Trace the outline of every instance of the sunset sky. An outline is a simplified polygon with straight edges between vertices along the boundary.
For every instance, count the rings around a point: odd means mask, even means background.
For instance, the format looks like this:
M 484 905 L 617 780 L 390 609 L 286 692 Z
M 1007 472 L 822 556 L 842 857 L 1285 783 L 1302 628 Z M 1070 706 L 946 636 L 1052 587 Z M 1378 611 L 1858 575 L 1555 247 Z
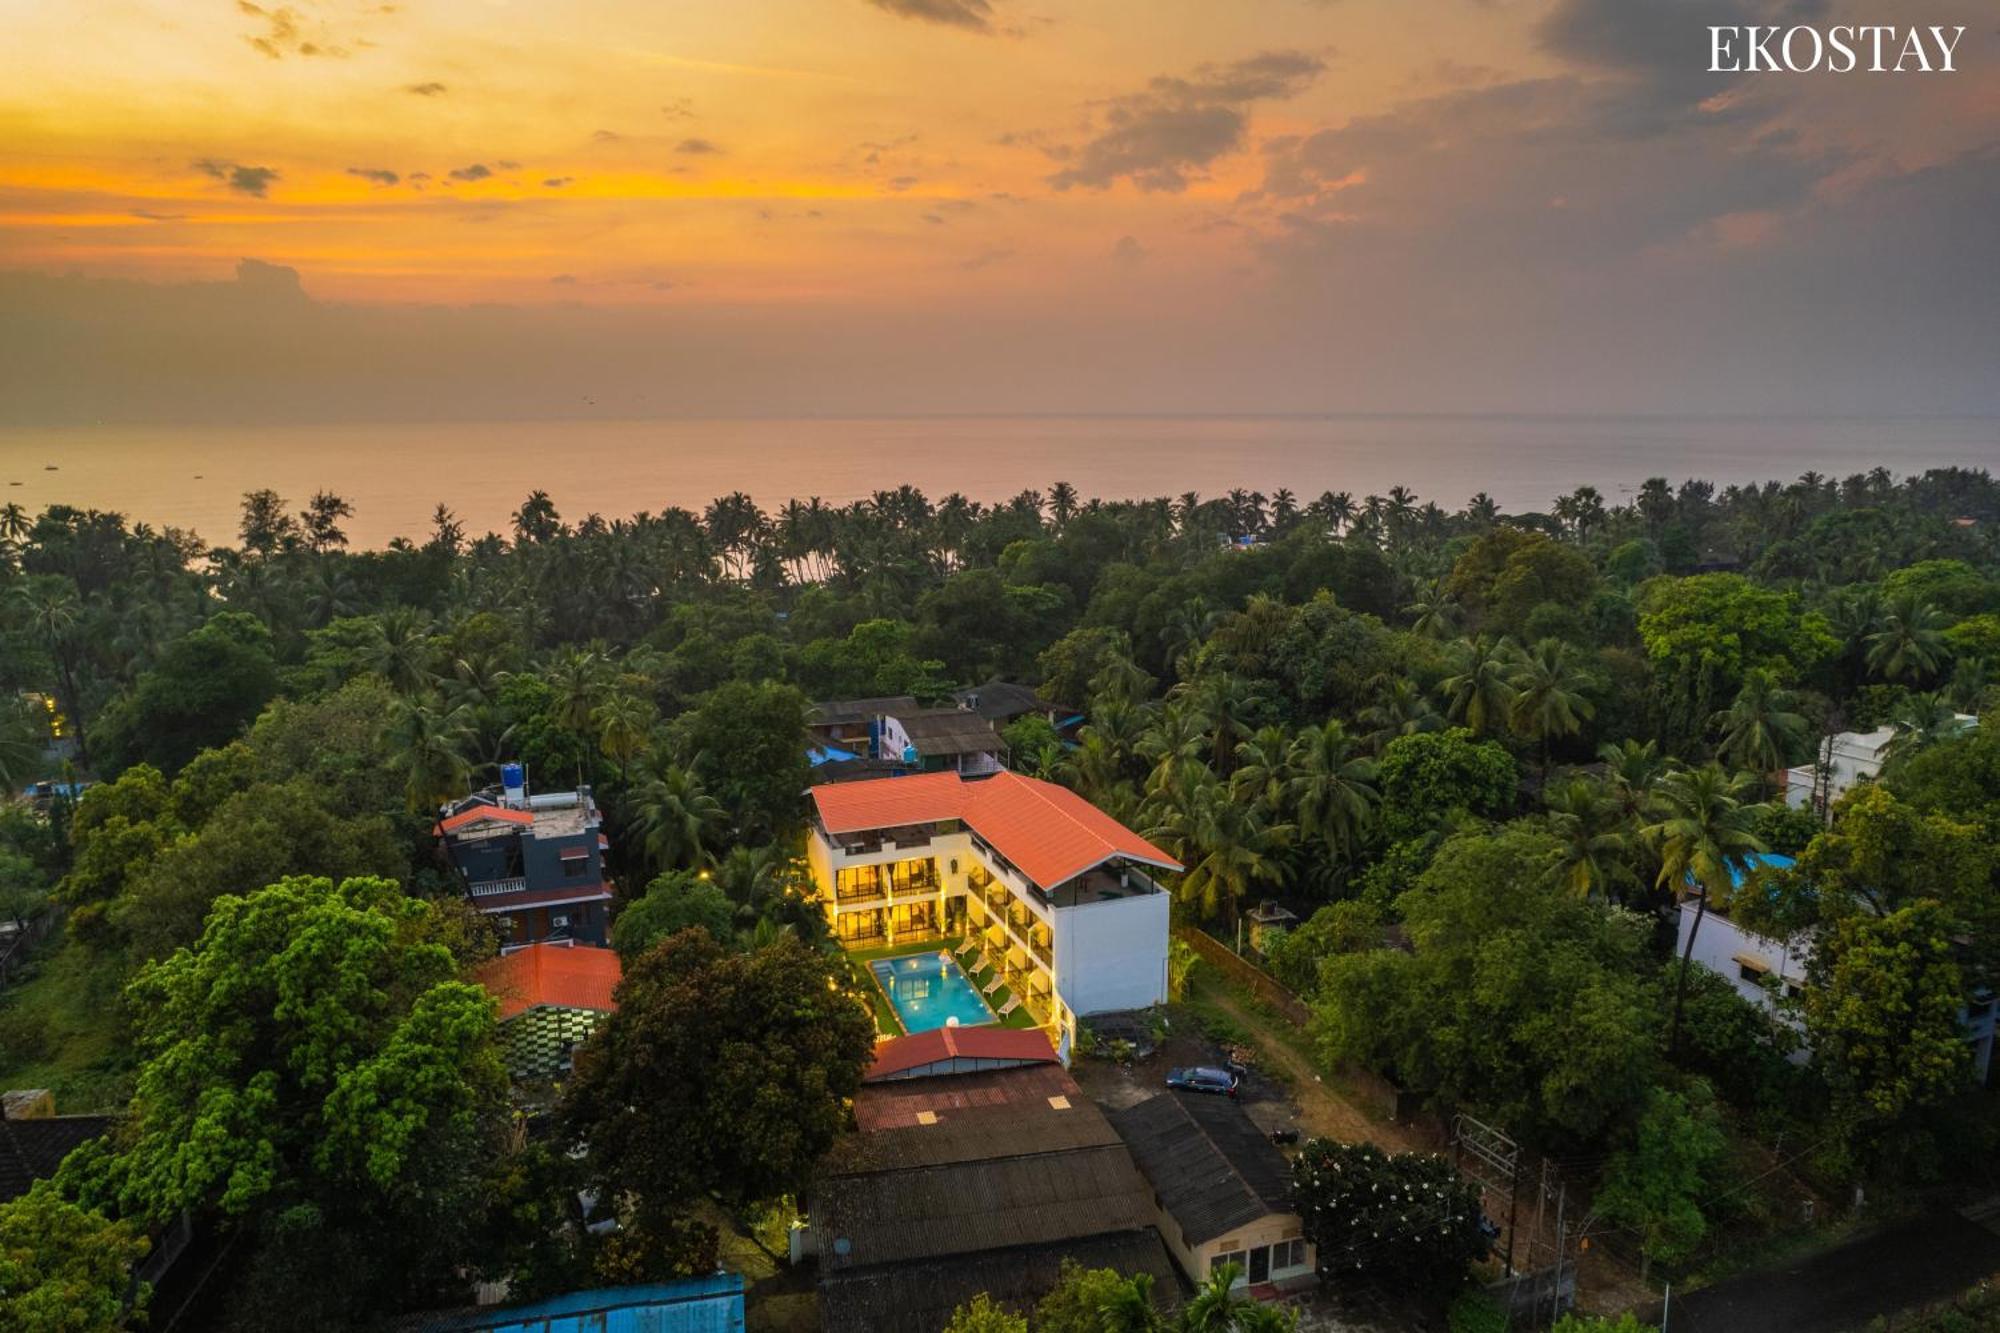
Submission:
M 1000 411 L 2000 411 L 1995 245 L 2000 233 L 2000 44 L 1990 3 L 1760 0 L 502 0 L 0 0 L 0 422 L 613 414 Z M 1952 77 L 1707 75 L 1706 24 L 1783 18 L 1968 25 Z

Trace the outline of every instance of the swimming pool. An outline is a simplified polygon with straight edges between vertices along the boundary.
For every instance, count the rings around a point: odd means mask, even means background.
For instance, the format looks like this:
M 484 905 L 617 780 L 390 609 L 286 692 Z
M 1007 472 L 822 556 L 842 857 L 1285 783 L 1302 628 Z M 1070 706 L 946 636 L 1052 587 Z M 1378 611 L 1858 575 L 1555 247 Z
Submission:
M 994 1015 L 955 960 L 943 953 L 924 953 L 892 959 L 877 960 L 870 965 L 874 976 L 895 1009 L 907 1033 L 915 1033 L 947 1026 L 954 1018 L 961 1027 L 995 1022 Z

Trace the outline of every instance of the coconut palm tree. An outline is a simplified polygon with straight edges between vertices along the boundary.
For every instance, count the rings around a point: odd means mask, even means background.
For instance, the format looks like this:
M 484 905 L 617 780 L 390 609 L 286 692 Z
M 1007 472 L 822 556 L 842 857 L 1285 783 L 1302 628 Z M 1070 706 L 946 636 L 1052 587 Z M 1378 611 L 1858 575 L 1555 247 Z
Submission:
M 29 629 L 41 638 L 57 671 L 60 700 L 63 712 L 77 740 L 78 756 L 85 768 L 89 767 L 88 747 L 75 668 L 75 632 L 83 611 L 74 582 L 61 575 L 34 575 L 12 589 L 12 599 L 21 610 Z
M 1882 751 L 1885 762 L 1898 762 L 1941 741 L 1951 739 L 1974 725 L 1960 718 L 1956 709 L 1938 692 L 1908 695 L 1893 709 L 1889 720 L 1894 733 Z
M 1230 780 L 1231 793 L 1239 800 L 1262 801 L 1269 810 L 1280 811 L 1288 777 L 1288 755 L 1291 739 L 1281 726 L 1266 725 L 1235 746 L 1237 766 Z
M 1952 658 L 1950 643 L 1943 635 L 1949 619 L 1935 607 L 1921 601 L 1916 595 L 1905 593 L 1890 599 L 1884 607 L 1881 628 L 1868 636 L 1865 662 L 1869 671 L 1885 681 L 1920 681 L 1933 677 Z
M 1497 729 L 1508 719 L 1517 691 L 1513 681 L 1516 652 L 1512 640 L 1504 636 L 1496 640 L 1481 635 L 1478 639 L 1462 641 L 1457 653 L 1457 671 L 1439 683 L 1439 689 L 1447 704 L 1447 716 L 1481 735 Z
M 416 698 L 433 688 L 437 678 L 432 668 L 435 646 L 431 636 L 429 617 L 414 608 L 397 606 L 377 617 L 361 650 L 360 658 L 364 666 L 387 681 L 392 688 L 406 698 Z
M 621 778 L 628 773 L 631 760 L 645 750 L 657 717 L 657 709 L 649 702 L 621 692 L 612 696 L 592 712 L 592 719 L 598 730 L 600 747 L 606 756 L 618 764 Z
M 1182 1310 L 1179 1325 L 1180 1333 L 1291 1333 L 1297 1326 L 1298 1314 L 1259 1302 L 1247 1293 L 1235 1289 L 1243 1271 L 1240 1264 L 1228 1262 L 1214 1269 L 1207 1280 Z
M 1576 667 L 1574 649 L 1557 638 L 1544 638 L 1518 656 L 1509 680 L 1515 692 L 1508 708 L 1509 721 L 1516 733 L 1540 743 L 1544 778 L 1549 767 L 1551 742 L 1558 737 L 1575 735 L 1595 712 L 1595 705 L 1582 693 L 1589 679 Z
M 636 826 L 652 867 L 659 872 L 707 866 L 713 864 L 713 847 L 725 825 L 725 811 L 707 789 L 693 764 L 683 766 L 662 762 L 637 790 L 631 801 Z
M 1320 842 L 1344 858 L 1351 859 L 1366 835 L 1380 799 L 1374 762 L 1360 753 L 1341 722 L 1335 718 L 1316 728 L 1303 729 L 1294 740 L 1288 757 L 1291 776 L 1284 789 L 1284 807 L 1303 838 Z
M 1356 720 L 1367 729 L 1364 741 L 1370 750 L 1378 752 L 1390 741 L 1400 736 L 1433 731 L 1441 728 L 1446 721 L 1416 683 L 1404 675 L 1377 677 L 1372 683 L 1376 691 L 1375 700 L 1360 711 Z
M 1446 577 L 1437 577 L 1419 586 L 1414 600 L 1403 608 L 1405 614 L 1412 617 L 1411 631 L 1421 636 L 1439 640 L 1447 639 L 1460 621 L 1462 609 L 1456 597 L 1446 589 Z
M 1803 746 L 1808 724 L 1805 716 L 1797 711 L 1796 695 L 1780 686 L 1775 673 L 1767 669 L 1751 669 L 1729 709 L 1716 711 L 1709 724 L 1721 732 L 1717 756 L 1740 770 L 1756 774 L 1760 782 L 1767 783 L 1773 773 L 1786 767 Z
M 1676 1053 L 1693 947 L 1709 903 L 1726 898 L 1751 857 L 1769 849 L 1756 834 L 1754 808 L 1745 802 L 1752 785 L 1747 775 L 1726 773 L 1719 765 L 1710 764 L 1701 768 L 1672 772 L 1659 783 L 1660 817 L 1642 830 L 1644 837 L 1660 852 L 1661 866 L 1656 883 L 1679 897 L 1696 896 L 1696 913 L 1682 956 L 1670 1026 L 1669 1051 Z
M 464 790 L 472 769 L 471 757 L 478 729 L 471 709 L 463 705 L 444 707 L 422 698 L 399 699 L 390 734 L 391 742 L 404 767 L 406 800 L 412 811 L 433 810 Z
M 1559 881 L 1567 891 L 1582 899 L 1598 895 L 1612 900 L 1620 896 L 1613 887 L 1630 874 L 1624 859 L 1630 848 L 1629 837 L 1617 823 L 1617 804 L 1597 782 L 1579 776 L 1544 792 L 1550 830 L 1562 842 L 1563 854 L 1557 866 Z

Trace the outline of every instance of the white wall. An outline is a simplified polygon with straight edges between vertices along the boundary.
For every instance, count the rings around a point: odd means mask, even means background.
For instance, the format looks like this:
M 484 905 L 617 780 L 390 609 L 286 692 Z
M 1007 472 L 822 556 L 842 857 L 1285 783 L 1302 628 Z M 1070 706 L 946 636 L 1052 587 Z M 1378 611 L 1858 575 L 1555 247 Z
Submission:
M 1773 940 L 1743 928 L 1725 916 L 1711 912 L 1703 915 L 1695 940 L 1691 961 L 1723 976 L 1746 999 L 1769 1012 L 1776 1013 L 1778 996 L 1764 985 L 1743 976 L 1739 956 L 1760 962 L 1781 990 L 1787 984 L 1803 987 L 1811 953 L 1811 939 L 1802 935 L 1789 942 Z M 1686 951 L 1690 932 L 1695 930 L 1696 904 L 1691 901 L 1681 907 L 1677 943 L 1677 957 Z M 1807 1053 L 1801 1048 L 1790 1055 L 1794 1063 L 1803 1062 Z M 1797 1027 L 1797 1016 L 1787 1015 L 1785 1020 Z
M 1153 1006 L 1167 999 L 1167 962 L 1171 896 L 1158 892 L 1085 904 L 1056 911 L 1054 925 L 1057 987 L 1065 1004 L 1079 1016 Z

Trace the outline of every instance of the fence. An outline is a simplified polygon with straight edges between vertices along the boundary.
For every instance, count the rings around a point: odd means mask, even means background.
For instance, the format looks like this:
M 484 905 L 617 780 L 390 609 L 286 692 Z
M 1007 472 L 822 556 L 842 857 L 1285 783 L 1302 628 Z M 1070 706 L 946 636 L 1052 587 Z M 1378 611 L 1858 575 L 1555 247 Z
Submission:
M 1231 980 L 1266 1002 L 1293 1023 L 1303 1026 L 1310 1022 L 1310 1012 L 1300 1000 L 1265 972 L 1238 956 L 1227 947 L 1204 932 L 1191 927 L 1182 926 L 1175 929 L 1176 936 L 1188 943 L 1202 960 L 1214 966 Z

